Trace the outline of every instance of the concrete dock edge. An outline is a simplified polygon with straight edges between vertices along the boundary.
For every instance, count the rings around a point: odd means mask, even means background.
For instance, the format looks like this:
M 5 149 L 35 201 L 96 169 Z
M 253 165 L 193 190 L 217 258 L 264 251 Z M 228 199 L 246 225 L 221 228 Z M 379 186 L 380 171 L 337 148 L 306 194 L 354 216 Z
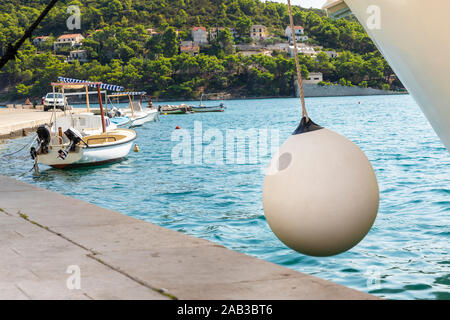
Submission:
M 0 111 L 0 140 L 24 136 L 31 132 L 34 132 L 40 125 L 49 124 L 53 112 L 45 112 L 40 110 L 28 109 L 8 109 L 2 108 Z M 85 112 L 85 109 L 80 108 L 70 112 L 79 113 Z M 58 111 L 55 115 L 60 118 L 66 114 L 64 112 Z
M 72 198 L 0 175 L 0 299 L 203 299 L 207 300 L 226 299 L 322 299 L 345 300 L 350 299 L 365 300 L 378 298 L 368 294 L 312 276 L 308 275 L 228 249 L 212 242 L 180 233 Z M 81 278 L 80 289 L 69 290 L 70 266 L 79 267 Z

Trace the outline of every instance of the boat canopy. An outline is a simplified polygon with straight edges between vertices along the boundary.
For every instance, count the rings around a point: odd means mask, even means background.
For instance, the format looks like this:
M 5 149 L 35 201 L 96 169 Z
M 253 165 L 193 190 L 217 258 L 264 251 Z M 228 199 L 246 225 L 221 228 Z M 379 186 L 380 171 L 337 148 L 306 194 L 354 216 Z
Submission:
M 88 86 L 92 87 L 96 87 L 98 83 L 99 84 L 100 84 L 100 89 L 112 91 L 118 91 L 116 92 L 124 91 L 124 87 L 115 85 L 101 83 L 102 82 L 92 82 L 84 80 L 75 79 L 62 77 L 58 77 L 58 81 L 66 83 L 72 83 L 70 84 L 81 83 L 88 84 Z
M 102 132 L 105 133 L 106 131 L 106 125 L 102 99 L 101 97 L 101 93 L 100 89 L 109 90 L 124 90 L 124 88 L 119 86 L 105 84 L 101 82 L 92 82 L 84 80 L 74 79 L 61 77 L 57 77 L 59 82 L 51 84 L 53 88 L 53 93 L 55 93 L 55 88 L 57 87 L 61 88 L 64 96 L 64 89 L 79 89 L 86 88 L 86 98 L 87 112 L 90 112 L 89 93 L 89 87 L 93 87 L 97 88 L 98 100 L 99 100 L 101 120 L 102 126 Z M 51 116 L 56 118 L 55 112 L 56 108 L 54 108 L 54 114 Z
M 80 89 L 91 86 L 94 87 L 95 87 L 98 85 L 102 85 L 102 83 L 100 82 L 94 82 L 76 83 L 57 82 L 55 83 L 51 83 L 51 86 L 56 87 L 67 89 Z
M 114 97 L 131 96 L 143 96 L 147 94 L 146 92 L 122 92 L 118 93 L 113 93 L 110 95 L 107 96 L 109 97 Z

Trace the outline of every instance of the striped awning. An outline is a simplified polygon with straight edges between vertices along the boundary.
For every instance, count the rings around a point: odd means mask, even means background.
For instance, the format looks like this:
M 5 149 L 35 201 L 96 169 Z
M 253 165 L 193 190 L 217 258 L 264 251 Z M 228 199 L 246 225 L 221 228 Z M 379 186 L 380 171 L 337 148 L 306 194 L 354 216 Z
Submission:
M 115 91 L 123 91 L 124 89 L 124 87 L 115 85 L 106 84 L 102 83 L 101 85 L 100 83 L 100 88 L 104 90 Z M 90 81 L 75 79 L 62 77 L 58 77 L 58 81 L 68 83 L 90 83 Z M 91 87 L 96 87 L 96 85 L 88 85 Z
M 146 92 L 122 92 L 118 93 L 113 93 L 109 96 L 143 96 L 147 94 Z

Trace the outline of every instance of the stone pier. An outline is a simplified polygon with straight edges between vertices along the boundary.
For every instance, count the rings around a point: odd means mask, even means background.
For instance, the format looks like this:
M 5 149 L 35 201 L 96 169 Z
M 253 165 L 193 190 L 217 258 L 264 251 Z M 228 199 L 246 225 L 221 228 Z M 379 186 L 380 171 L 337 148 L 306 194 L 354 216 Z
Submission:
M 0 176 L 0 299 L 221 299 L 378 299 L 373 296 L 337 284 L 295 271 L 227 249 L 217 244 L 180 233 L 75 199 L 6 177 Z M 80 288 L 74 280 L 76 275 L 80 276 Z

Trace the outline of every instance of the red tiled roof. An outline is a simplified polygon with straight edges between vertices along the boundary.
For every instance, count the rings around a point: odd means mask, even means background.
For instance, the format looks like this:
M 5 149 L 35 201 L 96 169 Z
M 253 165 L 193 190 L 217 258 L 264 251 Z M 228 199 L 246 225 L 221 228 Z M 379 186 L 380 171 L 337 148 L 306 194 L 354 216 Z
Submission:
M 299 26 L 294 26 L 294 30 L 303 30 L 304 28 L 305 27 Z M 290 28 L 290 26 L 287 27 Z
M 184 52 L 185 51 L 190 51 L 195 52 L 199 51 L 199 46 L 181 46 L 180 49 L 180 51 Z
M 201 30 L 206 31 L 206 28 L 204 27 L 193 27 L 193 30 L 196 31 Z
M 65 34 L 67 35 L 62 35 L 57 39 L 65 39 L 78 37 L 79 36 L 83 36 L 80 34 Z

